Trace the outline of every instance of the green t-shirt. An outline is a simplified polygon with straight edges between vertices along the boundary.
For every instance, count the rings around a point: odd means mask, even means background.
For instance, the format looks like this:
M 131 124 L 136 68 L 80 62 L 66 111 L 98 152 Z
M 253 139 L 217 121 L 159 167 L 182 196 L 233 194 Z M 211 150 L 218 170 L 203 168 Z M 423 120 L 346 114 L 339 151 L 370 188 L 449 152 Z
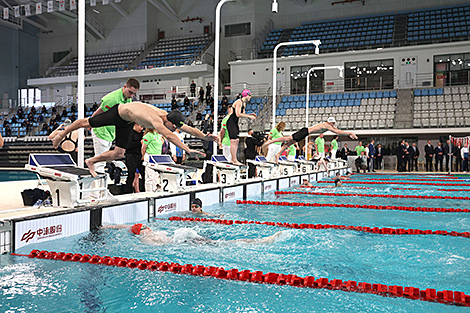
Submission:
M 294 156 L 296 155 L 296 151 L 295 144 L 294 144 L 290 146 L 289 145 L 288 155 L 294 155 Z
M 336 139 L 333 139 L 331 143 L 331 149 L 334 150 L 338 150 L 338 144 Z
M 120 104 L 132 102 L 132 99 L 130 98 L 126 100 L 123 95 L 122 88 L 119 89 L 105 95 L 101 100 L 100 108 L 105 112 L 109 109 L 118 104 Z M 95 128 L 93 128 L 93 131 L 97 137 L 107 141 L 112 142 L 115 138 L 115 126 L 109 125 L 111 126 L 106 126 Z
M 358 156 L 360 156 L 362 151 L 365 151 L 365 147 L 363 146 L 356 146 L 355 151 L 356 149 L 357 155 Z
M 162 148 L 163 144 L 161 135 L 157 133 L 148 132 L 143 138 L 143 143 L 147 145 L 146 152 L 147 154 L 152 155 L 160 155 L 162 152 Z
M 282 137 L 282 134 L 275 128 L 274 128 L 270 131 L 269 135 L 272 139 L 276 139 Z M 274 144 L 282 145 L 281 144 L 283 143 L 281 142 L 276 142 Z
M 317 137 L 315 141 L 315 143 L 317 146 L 317 152 L 320 153 L 324 153 L 325 151 L 324 142 L 325 144 L 325 139 L 320 137 Z
M 221 124 L 221 128 L 225 130 L 224 136 L 222 140 L 222 145 L 226 146 L 230 146 L 230 139 L 228 131 L 226 126 L 227 122 L 228 118 L 229 120 L 230 115 L 228 115 L 222 120 Z

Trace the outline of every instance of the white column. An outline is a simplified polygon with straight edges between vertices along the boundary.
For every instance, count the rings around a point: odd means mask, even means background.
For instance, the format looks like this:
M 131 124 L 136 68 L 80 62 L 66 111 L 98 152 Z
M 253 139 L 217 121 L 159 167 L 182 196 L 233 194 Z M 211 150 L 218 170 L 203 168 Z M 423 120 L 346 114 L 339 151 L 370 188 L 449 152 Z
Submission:
M 78 15 L 78 81 L 77 85 L 78 89 L 78 119 L 84 118 L 84 94 L 85 85 L 84 81 L 85 71 L 85 13 L 85 0 L 79 0 L 78 3 L 79 10 Z M 78 145 L 78 166 L 83 167 L 84 165 L 84 130 L 79 128 Z
M 217 136 L 218 134 L 218 107 L 219 85 L 219 74 L 220 52 L 220 15 L 221 7 L 227 2 L 234 1 L 236 0 L 221 0 L 218 4 L 216 8 L 215 33 L 215 54 L 214 59 L 215 57 L 214 64 L 214 93 L 213 91 L 214 99 L 214 125 L 213 134 Z M 217 144 L 215 141 L 213 144 L 213 151 L 215 155 L 217 152 Z

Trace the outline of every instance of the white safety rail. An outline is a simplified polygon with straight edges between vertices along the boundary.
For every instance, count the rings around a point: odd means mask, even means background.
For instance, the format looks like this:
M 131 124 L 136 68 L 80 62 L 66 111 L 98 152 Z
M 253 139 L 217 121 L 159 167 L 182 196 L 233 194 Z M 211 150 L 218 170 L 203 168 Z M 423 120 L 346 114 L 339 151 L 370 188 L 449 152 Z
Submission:
M 74 207 L 80 205 L 84 205 L 92 202 L 106 200 L 108 194 L 107 189 L 107 175 L 99 175 L 93 178 L 88 169 L 78 167 L 69 154 L 30 154 L 28 164 L 24 165 L 27 170 L 37 173 L 40 177 L 45 179 L 49 185 L 52 197 L 52 205 L 60 207 Z
M 197 186 L 197 168 L 176 164 L 172 159 L 170 155 L 150 155 L 148 162 L 144 161 L 142 164 L 151 170 L 158 172 L 160 179 L 160 184 L 163 192 L 169 192 L 173 193 L 186 190 L 192 186 Z

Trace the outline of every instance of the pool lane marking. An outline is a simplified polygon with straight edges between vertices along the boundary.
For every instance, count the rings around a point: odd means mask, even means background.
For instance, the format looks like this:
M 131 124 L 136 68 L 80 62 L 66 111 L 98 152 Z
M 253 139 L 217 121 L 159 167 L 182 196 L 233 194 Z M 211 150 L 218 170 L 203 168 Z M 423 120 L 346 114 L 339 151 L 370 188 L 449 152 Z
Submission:
M 180 217 L 170 217 L 169 220 L 172 221 L 197 222 L 202 222 L 228 225 L 241 224 L 252 224 L 273 226 L 298 229 L 338 229 L 360 231 L 370 233 L 394 235 L 437 235 L 461 237 L 470 238 L 470 232 L 463 232 L 436 230 L 437 231 L 415 229 L 389 228 L 367 227 L 360 226 L 342 225 L 320 224 L 305 224 L 274 222 L 267 222 L 240 220 L 230 220 L 216 219 L 202 218 Z
M 315 195 L 336 196 L 343 196 L 366 197 L 371 197 L 394 198 L 400 198 L 431 199 L 445 199 L 450 200 L 448 199 L 457 200 L 470 200 L 470 197 L 463 197 L 441 196 L 433 196 L 411 195 L 400 195 L 378 194 L 362 194 L 340 193 L 314 192 L 291 191 L 275 191 L 275 195 L 301 194 Z
M 380 210 L 398 210 L 405 211 L 428 212 L 433 212 L 456 213 L 469 213 L 470 209 L 450 208 L 441 208 L 419 207 L 394 206 L 372 205 L 343 204 L 317 203 L 290 202 L 267 201 L 237 200 L 237 204 L 245 204 L 266 205 L 289 206 L 299 206 L 322 207 L 330 207 L 353 208 L 367 209 Z
M 220 279 L 242 281 L 263 284 L 288 285 L 296 287 L 337 290 L 348 292 L 365 293 L 374 294 L 386 297 L 396 297 L 453 305 L 470 307 L 470 296 L 462 292 L 449 290 L 437 291 L 433 288 L 421 289 L 414 287 L 407 287 L 396 285 L 390 285 L 352 281 L 353 280 L 343 281 L 340 279 L 317 278 L 310 276 L 303 277 L 292 274 L 282 274 L 270 272 L 263 274 L 263 271 L 256 271 L 233 269 L 227 270 L 221 267 L 186 264 L 171 263 L 104 256 L 84 254 L 86 255 L 42 250 L 32 250 L 28 256 L 29 258 L 33 258 L 88 263 L 98 265 L 125 267 L 133 269 L 168 272 L 196 276 L 212 277 Z M 15 256 L 26 256 L 12 253 Z

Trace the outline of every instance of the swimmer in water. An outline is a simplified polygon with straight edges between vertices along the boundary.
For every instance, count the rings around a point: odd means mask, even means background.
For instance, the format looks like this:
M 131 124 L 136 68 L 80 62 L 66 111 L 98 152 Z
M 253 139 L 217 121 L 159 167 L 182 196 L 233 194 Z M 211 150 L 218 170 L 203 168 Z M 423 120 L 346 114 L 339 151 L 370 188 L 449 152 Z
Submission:
M 141 223 L 137 223 L 133 225 L 105 225 L 101 228 L 108 229 L 129 229 L 129 231 L 138 236 L 142 243 L 153 246 L 185 242 L 190 242 L 200 244 L 217 244 L 223 242 L 239 242 L 255 244 L 266 244 L 273 243 L 284 231 L 279 231 L 272 235 L 267 237 L 252 239 L 240 239 L 223 241 L 225 240 L 214 240 L 200 236 L 194 229 L 188 228 L 180 228 L 174 231 L 173 236 L 169 236 L 167 231 L 154 231 L 147 225 Z
M 202 215 L 217 217 L 221 218 L 222 216 L 223 218 L 223 214 L 213 214 L 206 212 L 202 210 L 202 203 L 201 199 L 197 198 L 196 198 L 191 201 L 191 205 L 189 211 L 195 214 Z
M 312 187 L 313 185 L 307 180 L 309 179 L 303 179 L 302 183 L 303 184 L 299 186 L 302 187 L 304 188 L 307 187 Z

